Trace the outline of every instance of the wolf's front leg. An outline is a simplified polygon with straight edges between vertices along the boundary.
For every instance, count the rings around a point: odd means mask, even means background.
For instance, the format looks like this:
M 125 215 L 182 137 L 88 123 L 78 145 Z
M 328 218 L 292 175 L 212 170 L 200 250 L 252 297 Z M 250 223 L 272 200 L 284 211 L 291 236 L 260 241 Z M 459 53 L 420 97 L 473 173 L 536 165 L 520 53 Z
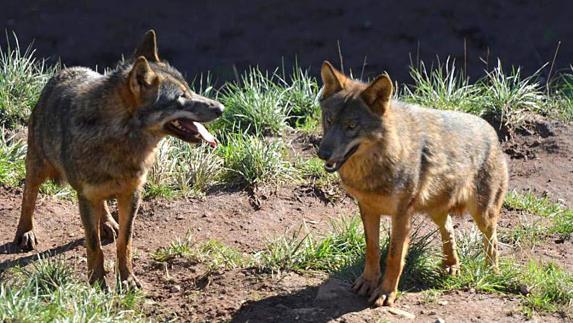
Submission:
M 119 223 L 119 235 L 116 243 L 117 249 L 118 267 L 122 283 L 128 288 L 141 288 L 142 286 L 138 279 L 134 276 L 132 265 L 132 240 L 134 221 L 139 207 L 140 199 L 140 194 L 138 190 L 131 193 L 123 195 L 118 197 Z
M 103 288 L 108 288 L 105 281 L 104 256 L 101 247 L 100 235 L 99 231 L 100 229 L 99 222 L 105 211 L 103 201 L 91 201 L 79 194 L 78 196 L 80 210 L 80 214 L 85 233 L 85 243 L 87 252 L 88 274 L 90 284 L 100 283 Z
M 410 221 L 411 214 L 408 212 L 400 212 L 392 218 L 392 226 L 391 239 L 387 257 L 386 266 L 383 282 L 371 295 L 369 301 L 377 306 L 392 306 L 395 300 L 399 281 L 405 261 L 405 257 L 408 249 L 410 228 L 411 224 Z
M 379 244 L 380 222 L 380 214 L 364 205 L 359 203 L 361 218 L 363 223 L 366 241 L 366 250 L 365 265 L 363 273 L 354 283 L 352 287 L 353 291 L 363 296 L 371 294 L 378 286 L 380 278 L 380 249 Z

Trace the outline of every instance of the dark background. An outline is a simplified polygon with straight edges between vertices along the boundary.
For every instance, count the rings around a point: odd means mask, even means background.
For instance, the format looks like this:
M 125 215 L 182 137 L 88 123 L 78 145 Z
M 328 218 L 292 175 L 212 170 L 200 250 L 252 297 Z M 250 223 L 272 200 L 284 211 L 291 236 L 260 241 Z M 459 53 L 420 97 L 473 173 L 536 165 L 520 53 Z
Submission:
M 285 62 L 287 69 L 297 60 L 301 66 L 311 68 L 312 74 L 317 75 L 322 60 L 329 59 L 339 67 L 338 42 L 341 48 L 346 70 L 350 68 L 359 77 L 366 57 L 365 78 L 386 70 L 398 81 L 408 81 L 408 64 L 419 57 L 428 63 L 436 62 L 436 55 L 443 59 L 450 55 L 455 57 L 461 68 L 467 63 L 468 74 L 474 78 L 483 75 L 483 69 L 494 65 L 498 56 L 505 65 L 520 65 L 528 75 L 552 60 L 558 41 L 562 41 L 556 63 L 556 70 L 565 70 L 573 60 L 573 0 L 552 1 L 536 0 L 407 1 L 335 0 L 282 1 L 272 0 L 153 1 L 69 0 L 0 0 L 0 28 L 16 32 L 21 44 L 26 45 L 33 41 L 38 55 L 56 61 L 60 59 L 66 65 L 111 66 L 124 54 L 129 55 L 147 29 L 156 28 L 159 38 L 160 56 L 168 60 L 190 77 L 210 71 L 218 81 L 235 79 L 234 67 L 240 72 L 250 65 L 258 65 L 265 69 L 273 69 Z M 0 45 L 5 46 L 6 38 L 1 36 Z M 464 39 L 468 48 L 464 56 Z

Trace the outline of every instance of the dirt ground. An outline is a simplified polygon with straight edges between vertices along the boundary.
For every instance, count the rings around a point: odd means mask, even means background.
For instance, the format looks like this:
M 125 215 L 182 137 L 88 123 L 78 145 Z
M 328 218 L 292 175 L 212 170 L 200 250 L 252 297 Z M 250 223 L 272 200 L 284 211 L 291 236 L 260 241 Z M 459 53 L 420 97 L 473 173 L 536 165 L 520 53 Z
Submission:
M 213 77 L 221 81 L 235 78 L 235 68 L 239 71 L 254 65 L 271 70 L 285 62 L 288 69 L 297 59 L 302 67 L 311 67 L 315 76 L 324 58 L 338 63 L 340 45 L 346 68 L 359 75 L 366 59 L 365 76 L 373 76 L 386 70 L 399 82 L 408 81 L 408 64 L 418 57 L 427 62 L 435 61 L 436 55 L 442 58 L 453 55 L 461 66 L 467 65 L 468 74 L 475 78 L 483 75 L 483 69 L 495 65 L 498 56 L 506 66 L 522 66 L 528 76 L 554 57 L 558 42 L 562 41 L 554 70 L 568 69 L 573 52 L 573 30 L 570 19 L 573 3 L 569 0 L 538 1 L 534 0 L 473 0 L 461 1 L 441 0 L 429 1 L 317 0 L 295 1 L 268 0 L 262 1 L 240 0 L 194 1 L 122 1 L 120 5 L 114 0 L 87 1 L 51 0 L 1 1 L 0 30 L 15 31 L 24 46 L 33 41 L 39 57 L 51 57 L 53 61 L 60 59 L 65 65 L 108 66 L 115 64 L 122 53 L 131 54 L 135 44 L 147 29 L 154 28 L 158 30 L 161 54 L 190 77 L 210 71 Z M 4 49 L 5 39 L 0 36 L 0 45 Z
M 147 296 L 144 310 L 158 320 L 177 317 L 185 320 L 210 321 L 256 322 L 261 321 L 363 322 L 388 319 L 394 321 L 407 320 L 402 316 L 390 313 L 385 309 L 370 309 L 364 300 L 350 292 L 348 282 L 319 273 L 289 273 L 285 275 L 256 274 L 252 269 L 224 270 L 206 275 L 207 269 L 202 265 L 176 259 L 163 265 L 151 260 L 151 254 L 159 248 L 167 246 L 177 238 L 184 238 L 189 230 L 196 241 L 215 239 L 246 252 L 261 250 L 270 239 L 298 229 L 304 221 L 312 231 L 319 233 L 327 231 L 331 219 L 356 215 L 358 209 L 350 198 L 344 197 L 331 204 L 299 187 L 288 186 L 259 192 L 260 209 L 255 210 L 246 192 L 212 192 L 203 199 L 155 200 L 144 202 L 136 221 L 135 238 L 135 270 L 144 283 Z M 512 141 L 504 144 L 511 167 L 510 189 L 544 194 L 555 200 L 573 207 L 573 124 L 540 121 L 533 133 L 519 135 Z M 61 257 L 76 265 L 79 275 L 85 275 L 85 250 L 83 246 L 83 235 L 76 205 L 72 202 L 45 196 L 39 199 L 37 206 L 37 233 L 40 243 L 38 251 L 25 253 L 16 252 L 11 242 L 18 219 L 21 196 L 21 189 L 0 188 L 0 271 L 35 260 L 39 254 Z M 432 299 L 420 292 L 407 292 L 398 300 L 397 308 L 416 315 L 416 320 L 432 322 L 439 318 L 449 321 L 521 321 L 525 319 L 519 312 L 520 300 L 510 296 L 477 293 L 471 290 L 457 290 L 447 292 Z M 525 261 L 532 258 L 553 261 L 573 271 L 572 241 L 548 240 L 533 250 L 519 251 L 502 244 L 502 254 L 513 253 Z M 499 234 L 523 220 L 516 211 L 504 210 Z M 115 246 L 111 243 L 104 246 L 109 269 L 113 267 Z M 465 227 L 472 221 L 467 217 L 456 219 L 458 226 Z M 308 146 L 308 141 L 299 138 L 298 150 Z M 542 321 L 560 321 L 559 316 L 545 316 Z

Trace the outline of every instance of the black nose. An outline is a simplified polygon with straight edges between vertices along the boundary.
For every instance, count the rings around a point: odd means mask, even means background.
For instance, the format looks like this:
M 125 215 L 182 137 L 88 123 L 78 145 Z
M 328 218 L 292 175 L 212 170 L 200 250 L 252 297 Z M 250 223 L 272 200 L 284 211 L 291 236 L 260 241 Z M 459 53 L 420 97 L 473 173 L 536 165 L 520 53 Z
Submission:
M 216 116 L 219 117 L 223 114 L 224 110 L 224 106 L 220 104 L 214 107 L 214 108 Z
M 331 155 L 332 155 L 332 151 L 327 149 L 320 148 L 318 152 L 318 157 L 323 160 L 326 160 L 330 159 Z

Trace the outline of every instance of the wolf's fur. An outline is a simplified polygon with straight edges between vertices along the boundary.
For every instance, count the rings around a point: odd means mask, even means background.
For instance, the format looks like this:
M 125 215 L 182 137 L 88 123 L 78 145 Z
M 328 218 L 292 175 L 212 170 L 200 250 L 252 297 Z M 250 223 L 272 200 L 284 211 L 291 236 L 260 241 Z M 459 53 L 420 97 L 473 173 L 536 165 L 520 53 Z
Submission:
M 105 282 L 100 235 L 113 238 L 118 231 L 117 244 L 118 266 L 121 279 L 131 285 L 140 286 L 133 273 L 131 261 L 131 247 L 133 224 L 140 201 L 140 191 L 145 182 L 147 173 L 154 160 L 154 151 L 160 140 L 168 134 L 190 142 L 198 142 L 197 136 L 170 131 L 170 122 L 180 118 L 201 122 L 213 120 L 222 113 L 223 107 L 217 102 L 193 93 L 179 72 L 168 64 L 160 61 L 157 53 L 155 32 L 149 31 L 132 58 L 105 76 L 86 68 L 76 67 L 63 69 L 47 83 L 29 121 L 28 146 L 26 161 L 26 178 L 21 215 L 16 235 L 15 242 L 25 249 L 34 248 L 37 244 L 34 228 L 33 212 L 39 186 L 47 179 L 66 181 L 77 191 L 81 217 L 85 232 L 88 261 L 88 271 L 90 282 Z M 119 213 L 119 226 L 107 210 L 106 200 L 117 197 Z
M 355 282 L 353 289 L 360 294 L 370 296 L 370 301 L 382 305 L 393 305 L 408 246 L 411 217 L 416 213 L 426 213 L 438 226 L 443 242 L 444 266 L 450 274 L 456 274 L 459 269 L 459 259 L 456 253 L 453 227 L 449 214 L 470 213 L 484 236 L 484 244 L 490 265 L 497 267 L 497 249 L 496 224 L 507 188 L 508 178 L 507 164 L 494 129 L 484 119 L 464 113 L 434 110 L 392 100 L 392 83 L 386 74 L 367 84 L 351 80 L 325 62 L 321 71 L 324 86 L 321 101 L 324 134 L 318 155 L 326 161 L 325 167 L 329 171 L 338 171 L 344 187 L 358 202 L 365 231 L 367 244 L 365 268 L 361 277 Z M 386 269 L 383 279 L 380 283 L 379 228 L 381 215 L 392 216 L 392 229 Z

